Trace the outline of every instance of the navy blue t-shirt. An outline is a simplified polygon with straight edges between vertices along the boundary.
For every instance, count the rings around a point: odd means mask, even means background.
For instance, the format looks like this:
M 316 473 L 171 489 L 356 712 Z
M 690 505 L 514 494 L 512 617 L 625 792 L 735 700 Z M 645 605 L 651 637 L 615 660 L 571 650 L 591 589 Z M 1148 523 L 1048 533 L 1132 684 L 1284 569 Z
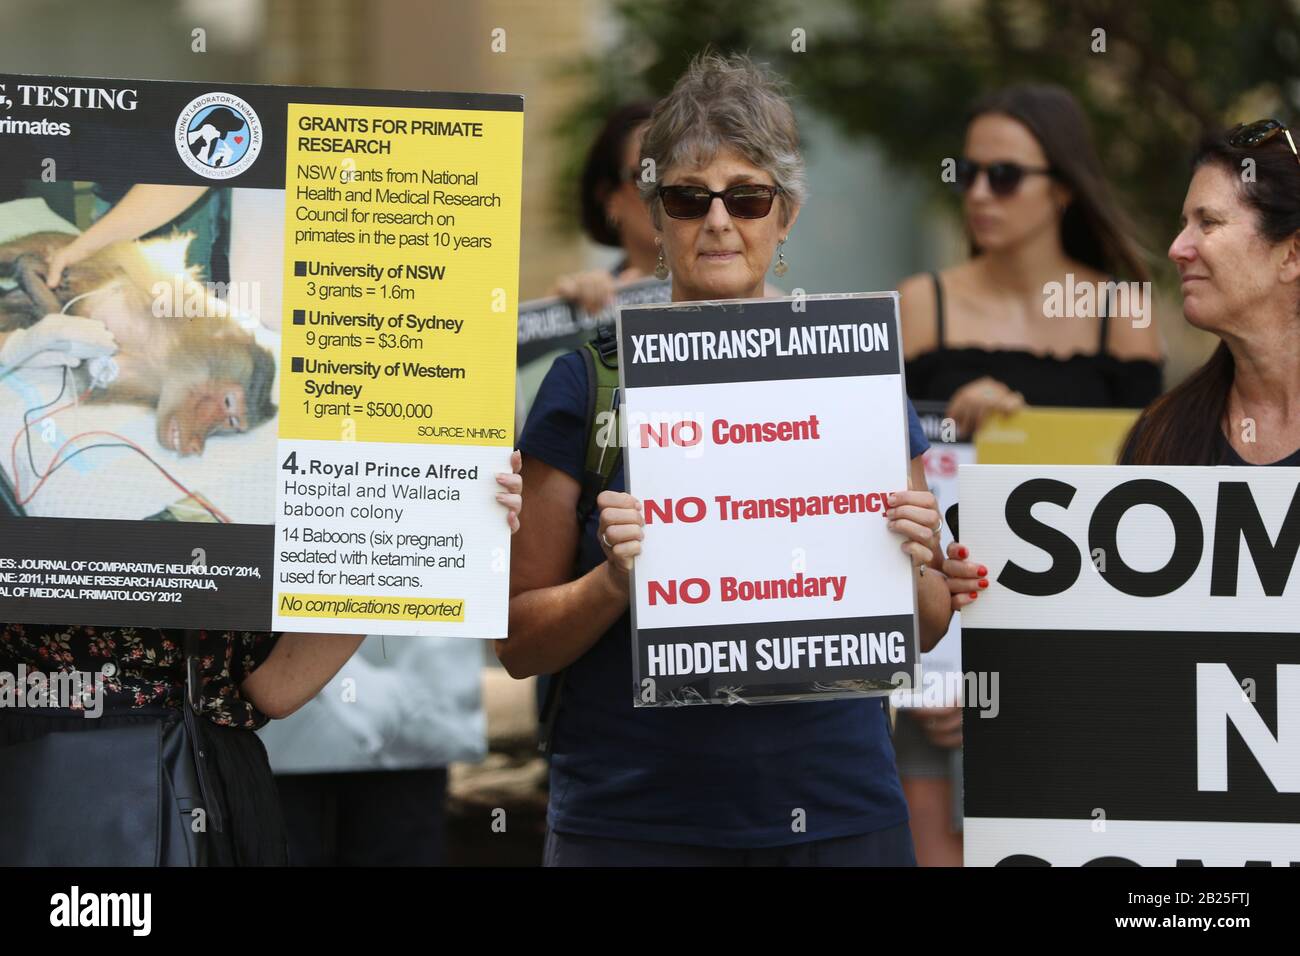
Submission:
M 607 838 L 735 848 L 774 846 L 872 832 L 901 824 L 909 818 L 896 770 L 883 698 L 753 706 L 633 707 L 630 619 L 626 612 L 589 650 L 569 667 L 552 735 L 549 822 L 555 831 Z M 581 481 L 586 449 L 587 373 L 580 353 L 558 357 L 541 385 L 519 441 L 520 450 Z M 584 574 L 605 560 L 597 539 L 598 513 L 594 508 L 580 539 L 578 571 Z M 908 402 L 910 451 L 913 458 L 929 448 L 918 418 Z M 621 465 L 609 484 L 610 490 L 626 490 Z

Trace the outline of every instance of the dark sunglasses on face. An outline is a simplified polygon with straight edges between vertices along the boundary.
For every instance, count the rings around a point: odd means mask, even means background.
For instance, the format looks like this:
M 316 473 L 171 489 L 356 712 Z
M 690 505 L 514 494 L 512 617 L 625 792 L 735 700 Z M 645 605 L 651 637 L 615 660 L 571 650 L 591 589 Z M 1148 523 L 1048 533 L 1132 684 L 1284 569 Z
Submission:
M 701 186 L 687 185 L 659 186 L 658 193 L 665 211 L 671 217 L 677 219 L 694 219 L 707 216 L 714 198 L 721 198 L 727 211 L 732 217 L 744 219 L 759 219 L 768 215 L 776 196 L 782 191 L 781 187 L 758 184 L 742 184 L 720 191 L 711 191 Z
M 1235 148 L 1253 148 L 1272 139 L 1279 133 L 1283 133 L 1293 153 L 1300 163 L 1300 154 L 1289 130 L 1279 121 L 1272 119 L 1266 119 L 1247 124 L 1239 124 L 1230 131 L 1226 138 L 1229 145 Z
M 956 176 L 955 186 L 962 193 L 968 192 L 974 185 L 981 171 L 986 172 L 989 188 L 993 194 L 1002 197 L 1009 196 L 1016 191 L 1025 176 L 1033 174 L 1054 175 L 1052 168 L 1027 167 L 1013 162 L 998 162 L 987 164 L 982 164 L 963 157 L 957 160 L 955 172 Z

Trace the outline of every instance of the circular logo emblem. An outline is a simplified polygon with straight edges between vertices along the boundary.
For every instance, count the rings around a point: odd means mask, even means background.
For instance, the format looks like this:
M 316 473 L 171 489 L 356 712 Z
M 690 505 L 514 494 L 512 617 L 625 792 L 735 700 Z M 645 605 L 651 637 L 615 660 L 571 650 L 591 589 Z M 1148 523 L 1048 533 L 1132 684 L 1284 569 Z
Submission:
M 231 178 L 247 170 L 256 159 L 262 144 L 262 130 L 259 118 L 250 105 L 240 98 L 229 93 L 211 92 L 192 100 L 179 115 L 175 130 L 175 144 L 182 161 L 193 171 L 204 177 L 218 180 Z

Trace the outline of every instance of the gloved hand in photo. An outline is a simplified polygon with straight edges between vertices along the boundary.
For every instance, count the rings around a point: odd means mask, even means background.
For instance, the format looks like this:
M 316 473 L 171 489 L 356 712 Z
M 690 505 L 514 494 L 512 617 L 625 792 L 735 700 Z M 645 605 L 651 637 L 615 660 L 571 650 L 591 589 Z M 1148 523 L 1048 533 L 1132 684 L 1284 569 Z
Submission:
M 113 335 L 100 320 L 59 313 L 47 315 L 30 327 L 10 332 L 0 340 L 0 368 L 78 366 L 82 360 L 111 355 L 118 349 Z

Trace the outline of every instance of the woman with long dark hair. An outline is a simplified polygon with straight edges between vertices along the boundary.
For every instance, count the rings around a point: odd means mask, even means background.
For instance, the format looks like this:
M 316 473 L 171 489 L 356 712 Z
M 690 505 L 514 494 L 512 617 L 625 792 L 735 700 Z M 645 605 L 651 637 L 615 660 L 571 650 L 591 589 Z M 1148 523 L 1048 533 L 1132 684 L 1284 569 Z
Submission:
M 968 115 L 963 152 L 954 169 L 970 243 L 971 258 L 941 272 L 913 276 L 899 285 L 908 390 L 913 401 L 942 403 L 960 435 L 972 434 L 994 414 L 1012 412 L 1026 404 L 1077 407 L 1142 407 L 1160 395 L 1162 351 L 1143 284 L 1149 276 L 1128 221 L 1107 188 L 1082 109 L 1066 90 L 1048 85 L 1022 85 L 1000 90 L 978 101 Z M 951 753 L 961 745 L 961 710 L 955 707 L 907 709 L 897 720 L 895 743 L 903 784 L 911 805 L 918 860 L 924 865 L 961 865 L 961 838 L 950 826 L 957 785 Z M 959 598 L 969 604 L 988 582 L 978 574 Z
M 1221 341 L 1207 362 L 1186 380 L 1148 408 L 1133 427 L 1121 454 L 1121 463 L 1151 465 L 1300 465 L 1300 162 L 1293 135 L 1275 120 L 1266 120 L 1205 138 L 1194 156 L 1192 178 L 1182 212 L 1182 228 L 1167 253 L 1180 271 L 1184 317 L 1195 327 L 1213 332 Z

